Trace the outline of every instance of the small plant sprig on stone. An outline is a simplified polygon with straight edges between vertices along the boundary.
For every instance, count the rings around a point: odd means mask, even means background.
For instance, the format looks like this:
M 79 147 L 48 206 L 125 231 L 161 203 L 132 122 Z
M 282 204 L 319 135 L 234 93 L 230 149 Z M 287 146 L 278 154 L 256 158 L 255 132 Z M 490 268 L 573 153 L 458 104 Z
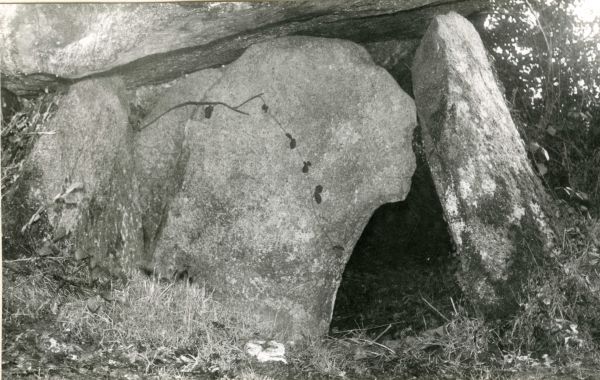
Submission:
M 262 102 L 261 109 L 263 113 L 267 115 L 270 119 L 274 121 L 283 134 L 289 141 L 289 146 L 290 150 L 294 150 L 302 163 L 301 170 L 302 174 L 309 174 L 309 170 L 312 165 L 311 161 L 305 160 L 298 146 L 298 142 L 291 132 L 286 130 L 278 119 L 270 112 L 270 108 L 263 96 L 264 92 L 259 94 L 252 96 L 238 105 L 233 106 L 221 101 L 189 101 L 173 106 L 143 125 L 135 128 L 138 132 L 148 127 L 153 124 L 166 114 L 176 109 L 183 107 L 192 105 L 197 106 L 205 106 L 204 111 L 204 117 L 209 120 L 214 113 L 215 106 L 222 106 L 241 114 L 249 116 L 249 113 L 241 110 L 240 108 L 252 101 L 259 98 Z M 321 204 L 323 200 L 322 193 L 324 189 L 322 184 L 316 184 L 311 192 L 311 196 L 316 204 Z M 334 250 L 343 250 L 342 245 L 334 243 L 328 234 L 324 234 L 332 245 Z M 313 214 L 318 218 L 313 204 Z
M 246 115 L 250 115 L 246 112 L 242 111 L 238 109 L 254 99 L 262 96 L 262 93 L 252 97 L 248 99 L 242 103 L 236 106 L 232 106 L 226 103 L 217 101 L 188 101 L 174 106 L 165 111 L 150 121 L 141 126 L 135 128 L 138 132 L 148 127 L 153 124 L 166 114 L 176 109 L 183 107 L 192 105 L 197 106 L 207 106 L 204 111 L 205 115 L 207 119 L 211 117 L 215 106 L 223 106 L 235 112 Z

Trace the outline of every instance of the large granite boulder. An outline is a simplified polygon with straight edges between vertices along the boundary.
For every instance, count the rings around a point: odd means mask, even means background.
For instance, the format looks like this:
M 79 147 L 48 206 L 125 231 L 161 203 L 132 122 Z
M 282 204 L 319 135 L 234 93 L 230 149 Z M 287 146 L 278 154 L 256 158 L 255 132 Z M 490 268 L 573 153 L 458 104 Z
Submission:
M 413 65 L 413 79 L 415 99 L 422 128 L 425 150 L 434 180 L 461 262 L 459 281 L 470 299 L 485 312 L 496 317 L 517 308 L 516 297 L 531 268 L 544 262 L 551 252 L 553 241 L 553 234 L 544 211 L 547 204 L 541 184 L 530 166 L 523 143 L 512 120 L 478 33 L 466 19 L 454 12 L 434 18 L 419 47 Z
M 422 35 L 428 22 L 435 13 L 454 10 L 467 15 L 487 7 L 486 3 L 474 0 L 443 0 L 379 1 L 375 3 L 365 0 L 326 0 L 319 1 L 247 2 L 141 4 L 0 4 L 0 35 L 3 45 L 0 55 L 2 63 L 3 85 L 20 95 L 63 84 L 98 73 L 118 72 L 129 88 L 175 79 L 183 74 L 234 61 L 249 45 L 281 36 L 299 34 L 350 39 L 358 42 L 386 40 L 396 38 L 414 39 Z
M 28 170 L 33 173 L 28 187 L 29 195 L 23 196 L 34 200 L 46 215 L 54 231 L 52 237 L 56 242 L 67 237 L 75 243 L 77 258 L 89 258 L 91 267 L 99 275 L 107 271 L 111 274 L 121 274 L 125 268 L 136 268 L 141 250 L 140 212 L 132 157 L 133 132 L 129 125 L 127 104 L 124 98 L 124 86 L 119 79 L 109 78 L 83 81 L 71 87 L 68 93 L 61 99 L 57 113 L 48 125 L 48 129 L 38 140 L 27 164 Z
M 254 45 L 238 60 L 226 68 L 222 77 L 206 94 L 204 101 L 222 102 L 237 107 L 245 115 L 221 105 L 203 108 L 198 120 L 188 121 L 189 157 L 182 189 L 171 205 L 166 223 L 155 252 L 156 270 L 165 276 L 184 275 L 211 288 L 218 299 L 257 318 L 256 324 L 290 335 L 325 333 L 328 329 L 336 292 L 346 261 L 373 211 L 383 203 L 403 200 L 408 191 L 416 163 L 411 148 L 412 131 L 416 123 L 414 104 L 384 69 L 374 65 L 367 51 L 350 41 L 304 37 L 289 37 Z
M 187 122 L 196 110 L 197 106 L 189 105 L 172 109 L 182 104 L 203 99 L 205 93 L 221 76 L 221 69 L 208 69 L 184 76 L 167 84 L 137 88 L 132 96 L 132 117 L 135 127 L 140 130 L 136 135 L 133 149 L 135 160 L 135 173 L 139 183 L 139 197 L 142 210 L 142 228 L 144 239 L 144 261 L 142 265 L 147 271 L 152 271 L 152 255 L 171 200 L 180 189 L 189 155 L 189 151 L 185 144 L 187 133 Z

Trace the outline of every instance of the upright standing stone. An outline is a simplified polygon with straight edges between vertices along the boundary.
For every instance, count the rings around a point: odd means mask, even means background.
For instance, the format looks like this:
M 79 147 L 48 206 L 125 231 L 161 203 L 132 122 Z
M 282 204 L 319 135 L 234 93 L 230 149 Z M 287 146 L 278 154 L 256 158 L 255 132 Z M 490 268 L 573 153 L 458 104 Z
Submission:
M 142 247 L 140 214 L 137 185 L 134 175 L 132 154 L 133 132 L 129 125 L 127 104 L 124 98 L 124 87 L 121 81 L 114 77 L 94 80 L 86 80 L 73 85 L 61 100 L 58 111 L 48 125 L 48 133 L 41 136 L 34 148 L 28 165 L 37 175 L 30 188 L 30 196 L 37 198 L 38 204 L 43 205 L 54 230 L 54 239 L 70 237 L 75 243 L 77 258 L 89 258 L 91 267 L 97 273 L 122 274 L 124 268 L 136 268 L 139 264 L 139 256 Z
M 536 259 L 540 264 L 552 249 L 553 235 L 545 213 L 544 191 L 527 158 L 523 142 L 519 136 L 498 86 L 481 40 L 473 26 L 463 17 L 454 12 L 434 18 L 418 49 L 412 69 L 415 99 L 422 128 L 425 150 L 435 184 L 461 260 L 460 283 L 470 299 L 485 312 L 496 315 L 517 306 L 515 297 Z
M 221 79 L 208 91 L 204 100 L 224 102 L 232 106 L 238 105 L 255 95 L 262 94 L 239 108 L 245 115 L 219 105 L 204 109 L 201 119 L 189 124 L 190 155 L 181 192 L 174 201 L 156 251 L 156 268 L 165 275 L 185 274 L 215 291 L 215 296 L 235 309 L 257 317 L 256 326 L 275 330 L 288 336 L 327 333 L 336 293 L 346 263 L 356 242 L 374 210 L 383 203 L 403 200 L 408 191 L 416 162 L 411 147 L 412 131 L 416 123 L 414 104 L 385 70 L 375 65 L 365 49 L 349 41 L 291 36 L 250 47 L 239 60 L 227 67 Z

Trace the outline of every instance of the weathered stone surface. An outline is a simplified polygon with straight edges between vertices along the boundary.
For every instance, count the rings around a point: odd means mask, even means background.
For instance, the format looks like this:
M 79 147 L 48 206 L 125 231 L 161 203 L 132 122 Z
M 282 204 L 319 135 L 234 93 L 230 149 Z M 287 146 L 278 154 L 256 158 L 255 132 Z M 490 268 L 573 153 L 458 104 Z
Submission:
M 31 196 L 36 197 L 39 205 L 46 205 L 48 220 L 54 228 L 54 240 L 70 236 L 75 244 L 77 258 L 89 257 L 91 267 L 99 272 L 107 271 L 119 273 L 124 268 L 137 267 L 138 254 L 141 250 L 141 225 L 136 183 L 134 179 L 132 150 L 133 134 L 128 122 L 128 108 L 123 98 L 124 88 L 119 79 L 84 80 L 73 86 L 61 101 L 57 113 L 48 126 L 48 134 L 42 135 L 35 146 L 28 164 L 36 175 L 30 187 Z
M 440 199 L 461 259 L 460 282 L 470 299 L 484 311 L 497 317 L 517 306 L 514 298 L 536 259 L 539 265 L 552 249 L 553 235 L 544 212 L 546 205 L 544 192 L 527 159 L 525 150 L 495 79 L 483 45 L 477 32 L 467 20 L 455 13 L 435 17 L 419 47 L 413 66 L 413 78 L 415 98 L 422 127 L 425 150 Z
M 13 115 L 21 109 L 21 106 L 16 95 L 10 91 L 4 88 L 1 88 L 0 93 L 0 101 L 1 105 L 0 118 L 4 124 L 8 123 Z
M 376 64 L 383 67 L 391 74 L 405 92 L 412 96 L 412 83 L 411 68 L 415 53 L 420 43 L 420 39 L 411 39 L 405 40 L 391 39 L 385 41 L 369 43 L 363 45 L 367 50 Z
M 414 104 L 384 69 L 376 66 L 363 48 L 349 41 L 301 37 L 289 37 L 251 46 L 237 62 L 226 68 L 222 78 L 208 91 L 205 99 L 237 105 L 257 94 L 264 94 L 239 108 L 250 115 L 240 114 L 221 106 L 215 107 L 210 118 L 188 122 L 190 154 L 182 190 L 173 202 L 155 254 L 157 270 L 164 275 L 184 274 L 216 291 L 215 295 L 235 309 L 251 313 L 261 319 L 257 323 L 288 335 L 319 334 L 327 331 L 338 285 L 346 262 L 371 213 L 382 203 L 402 200 L 407 194 L 416 163 L 411 148 L 412 131 L 416 123 Z
M 134 150 L 136 178 L 139 182 L 139 194 L 142 211 L 142 223 L 144 238 L 144 252 L 150 256 L 145 256 L 144 266 L 146 270 L 152 270 L 152 253 L 171 200 L 179 190 L 183 180 L 189 152 L 184 145 L 186 134 L 186 122 L 193 114 L 197 107 L 192 105 L 174 109 L 157 119 L 160 115 L 173 107 L 186 102 L 202 100 L 206 92 L 221 76 L 221 69 L 208 69 L 185 76 L 171 83 L 151 88 L 137 88 L 133 108 L 138 109 L 145 115 L 140 121 L 140 126 L 146 125 L 152 121 L 157 120 L 136 134 Z
M 0 37 L 4 43 L 0 55 L 2 63 L 3 85 L 20 94 L 56 86 L 69 80 L 102 73 L 117 73 L 122 75 L 128 88 L 171 80 L 183 74 L 234 61 L 249 45 L 284 35 L 299 34 L 350 39 L 359 42 L 386 40 L 392 38 L 417 38 L 422 35 L 428 22 L 435 13 L 454 10 L 464 14 L 470 14 L 486 7 L 485 2 L 470 0 L 417 0 L 403 1 L 387 0 L 374 3 L 366 0 L 328 0 L 324 1 L 298 1 L 262 3 L 128 4 L 54 4 L 0 5 Z

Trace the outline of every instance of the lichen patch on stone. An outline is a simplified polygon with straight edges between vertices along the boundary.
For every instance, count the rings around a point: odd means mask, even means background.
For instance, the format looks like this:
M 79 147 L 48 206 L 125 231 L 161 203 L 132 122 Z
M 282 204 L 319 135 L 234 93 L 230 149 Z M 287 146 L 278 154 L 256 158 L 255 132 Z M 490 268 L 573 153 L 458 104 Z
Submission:
M 455 13 L 436 16 L 425 35 L 417 52 L 413 66 L 413 79 L 416 103 L 422 125 L 425 151 L 459 255 L 463 261 L 461 277 L 463 290 L 473 296 L 473 301 L 492 314 L 515 304 L 510 298 L 517 293 L 521 282 L 527 280 L 522 262 L 523 249 L 538 249 L 527 245 L 528 241 L 542 240 L 545 244 L 550 242 L 551 232 L 546 223 L 538 195 L 544 193 L 531 168 L 520 138 L 495 80 L 482 43 L 475 29 L 467 20 Z

